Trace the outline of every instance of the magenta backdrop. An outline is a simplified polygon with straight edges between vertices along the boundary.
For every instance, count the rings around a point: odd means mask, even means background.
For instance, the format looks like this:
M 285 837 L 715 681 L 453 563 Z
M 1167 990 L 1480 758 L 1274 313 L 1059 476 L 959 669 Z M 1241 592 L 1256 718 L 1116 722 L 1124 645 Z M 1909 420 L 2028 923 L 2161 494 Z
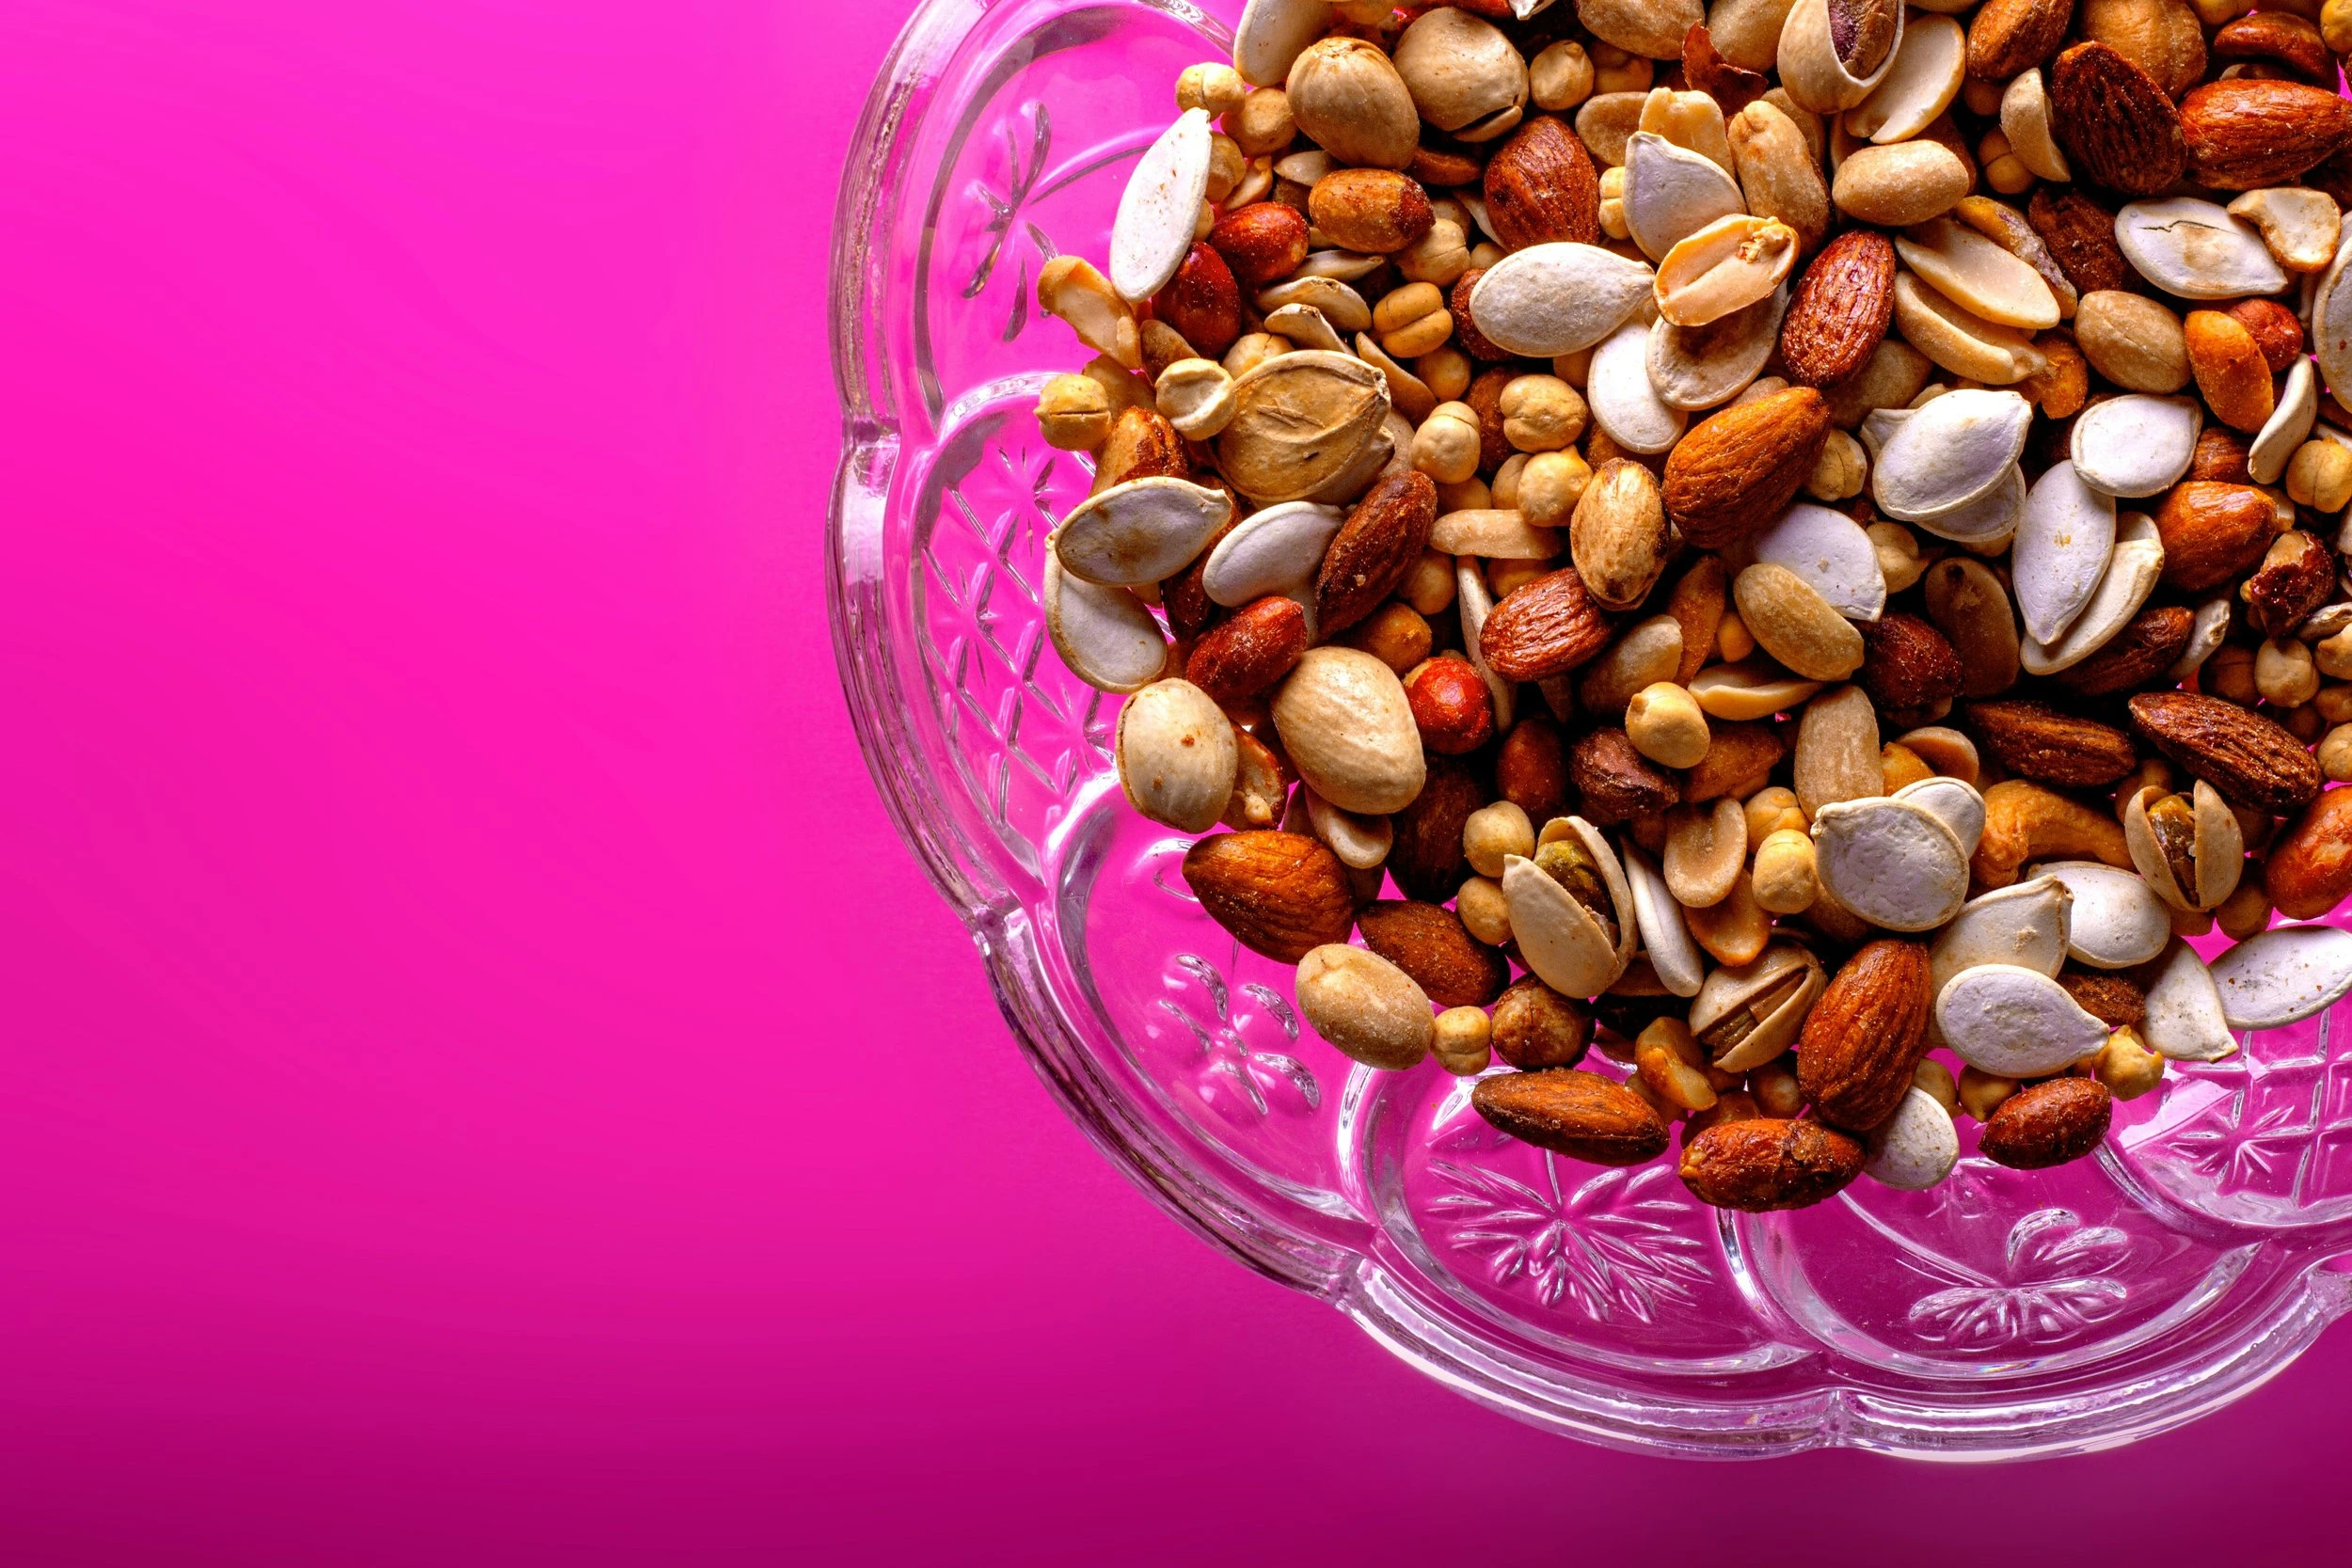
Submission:
M 2333 1333 L 2283 1381 L 2200 1426 L 2122 1454 L 1975 1476 L 1844 1454 L 1728 1470 L 1608 1455 L 1518 1428 L 1406 1371 L 1330 1311 L 1244 1272 L 1167 1221 L 1068 1127 L 1012 1049 L 963 936 L 888 828 L 850 736 L 824 626 L 818 531 L 838 435 L 823 331 L 824 245 L 843 146 L 905 5 L 481 0 L 12 0 L 0 10 L 0 891 L 9 1067 L 0 1096 L 0 1559 L 11 1564 L 1014 1561 L 1680 1561 L 1733 1543 L 1748 1565 L 1907 1549 L 1915 1565 L 2037 1560 L 2075 1540 L 2140 1564 L 2269 1560 L 2337 1528 L 2300 1515 L 2339 1494 L 2352 1338 Z

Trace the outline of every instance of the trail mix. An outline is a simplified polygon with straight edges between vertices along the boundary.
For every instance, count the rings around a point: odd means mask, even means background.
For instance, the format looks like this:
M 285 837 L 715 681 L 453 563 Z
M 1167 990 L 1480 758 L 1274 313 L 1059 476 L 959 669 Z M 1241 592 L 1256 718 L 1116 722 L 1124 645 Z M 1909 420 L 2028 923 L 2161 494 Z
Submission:
M 1049 262 L 1038 297 L 1096 356 L 1043 386 L 1036 419 L 1051 445 L 1092 455 L 1095 486 L 1051 537 L 1044 602 L 1057 653 L 1089 685 L 1122 696 L 1115 760 L 1134 809 L 1190 835 L 1183 874 L 1206 912 L 1249 950 L 1295 967 L 1298 1007 L 1327 1041 L 1371 1069 L 1477 1074 L 1476 1111 L 1515 1138 L 1605 1165 L 1652 1161 L 1679 1134 L 1679 1176 L 1707 1203 L 1754 1212 L 1818 1203 L 1860 1176 L 1920 1190 L 1953 1169 L 1963 1116 L 1991 1161 L 2038 1169 L 2096 1149 L 2117 1101 L 2158 1089 L 2169 1064 L 2224 1058 L 2239 1032 L 2307 1019 L 2352 989 L 2352 935 L 2318 924 L 2352 889 L 2352 294 L 2338 214 L 2352 193 L 2352 105 L 2335 95 L 2352 1 L 2137 0 L 1249 0 L 1232 59 L 1183 71 L 1175 121 L 1136 164 L 1104 258 Z M 2218 929 L 2236 942 L 2209 965 L 2183 940 Z

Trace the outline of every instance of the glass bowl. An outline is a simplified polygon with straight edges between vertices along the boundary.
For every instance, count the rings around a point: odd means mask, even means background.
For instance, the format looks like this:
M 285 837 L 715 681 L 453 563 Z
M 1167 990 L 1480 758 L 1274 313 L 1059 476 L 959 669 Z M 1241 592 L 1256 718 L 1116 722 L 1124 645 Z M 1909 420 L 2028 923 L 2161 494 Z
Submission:
M 2011 1172 L 1976 1156 L 1970 1122 L 1954 1177 L 1926 1195 L 1859 1182 L 1833 1202 L 1790 1215 L 1734 1216 L 1697 1205 L 1665 1161 L 1628 1171 L 1585 1165 L 1502 1138 L 1469 1108 L 1470 1085 L 1436 1068 L 1375 1075 L 1300 1028 L 1288 969 L 1243 951 L 1197 908 L 1178 873 L 1184 843 L 1125 807 L 1108 755 L 1117 704 L 1064 672 L 1044 635 L 1039 594 L 1042 540 L 1089 483 L 1083 461 L 1042 445 L 1028 414 L 1041 380 L 1088 357 L 1068 329 L 1034 308 L 1038 268 L 1063 248 L 1100 259 L 1129 166 L 1173 116 L 1172 82 L 1185 64 L 1228 56 L 1230 19 L 1171 0 L 930 0 L 912 20 L 873 88 L 850 155 L 837 214 L 830 310 L 847 434 L 829 521 L 830 611 L 849 705 L 876 783 L 908 842 L 971 930 L 1013 1035 L 1077 1124 L 1174 1216 L 1255 1270 L 1330 1302 L 1399 1356 L 1470 1397 L 1535 1424 L 1612 1446 L 1697 1455 L 1767 1455 L 1835 1444 L 1941 1459 L 2023 1456 L 2107 1448 L 2195 1418 L 2277 1374 L 2352 1302 L 2352 1065 L 2334 1015 L 2249 1037 L 2229 1063 L 2172 1068 L 2163 1091 L 2123 1106 L 2101 1156 L 2047 1172 Z

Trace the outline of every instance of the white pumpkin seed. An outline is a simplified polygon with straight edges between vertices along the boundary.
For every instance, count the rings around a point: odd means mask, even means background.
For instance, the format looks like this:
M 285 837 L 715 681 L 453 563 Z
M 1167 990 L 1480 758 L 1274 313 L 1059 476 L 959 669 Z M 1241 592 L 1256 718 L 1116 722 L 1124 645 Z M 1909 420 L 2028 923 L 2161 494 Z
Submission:
M 1393 845 L 1393 828 L 1390 816 L 1344 812 L 1309 786 L 1302 784 L 1299 791 L 1313 835 L 1330 847 L 1343 863 L 1354 869 L 1368 870 L 1383 864 Z
M 1655 262 L 1664 258 L 1677 242 L 1721 217 L 1746 213 L 1739 186 L 1714 160 L 1645 130 L 1628 139 L 1623 208 L 1627 228 L 1637 245 Z
M 1918 409 L 1887 437 L 1872 470 L 1872 493 L 1881 510 L 1898 520 L 1926 523 L 1957 512 L 1999 487 L 2023 451 L 2034 411 L 2022 396 L 2012 391 L 1974 388 L 1945 392 Z
M 2343 286 L 2348 261 L 2352 261 L 2352 237 L 2347 237 L 2339 246 L 2336 255 L 2312 290 L 2308 316 L 2312 351 L 2327 387 L 2352 389 L 2352 290 Z
M 1937 1099 L 1920 1087 L 1908 1088 L 1892 1117 L 1867 1135 L 1864 1172 L 1882 1184 L 1901 1191 L 1922 1191 L 1934 1187 L 1947 1177 L 1959 1158 L 1959 1143 L 1953 1117 Z
M 1887 592 L 1875 549 L 1865 530 L 1845 513 L 1801 501 L 1755 536 L 1752 546 L 1755 561 L 1781 565 L 1814 587 L 1839 614 L 1856 622 L 1876 622 L 1883 610 Z
M 1486 271 L 1473 287 L 1469 303 L 1473 325 L 1496 345 L 1511 353 L 1536 357 L 1563 356 L 1595 345 L 1617 328 L 1649 295 L 1654 276 L 1651 267 L 1595 245 L 1559 241 L 1512 251 Z
M 2082 483 L 2111 498 L 2136 499 L 2156 495 L 2181 480 L 2190 466 L 2202 420 L 2202 404 L 2194 398 L 2126 393 L 2094 404 L 2078 415 L 2070 436 L 2070 456 Z
M 1267 507 L 1243 520 L 1215 546 L 1203 569 L 1201 585 L 1213 602 L 1234 609 L 1272 593 L 1295 596 L 1303 591 L 1311 602 L 1313 582 L 1327 549 L 1346 517 L 1341 509 L 1307 501 L 1293 501 Z
M 2029 492 L 2021 465 L 2012 464 L 1998 483 L 1982 497 L 1952 512 L 1914 525 L 1921 530 L 1963 545 L 1975 551 L 1997 551 L 2020 525 Z
M 2319 923 L 2273 927 L 2222 951 L 2209 967 L 2228 1025 L 2239 1030 L 2278 1028 L 2312 1017 L 2352 990 L 2352 933 Z
M 2046 643 L 2057 640 L 2072 626 L 2090 600 L 2106 572 L 2115 541 L 2115 509 L 2112 498 L 2085 483 L 2076 463 L 2056 463 L 2031 488 L 2016 531 L 2012 558 L 2013 589 L 2028 634 Z
M 2106 1025 L 2080 1006 L 2056 980 L 2032 969 L 1996 962 L 1969 968 L 1955 975 L 1939 992 L 1932 1010 L 1943 1039 L 1963 1060 L 1987 1073 L 2014 1079 L 2053 1075 L 2102 1048 L 2108 1036 Z
M 1668 993 L 1681 998 L 1696 996 L 1706 974 L 1704 958 L 1685 925 L 1681 908 L 1658 872 L 1639 848 L 1629 843 L 1622 847 L 1621 862 L 1630 893 L 1643 949 Z
M 2143 277 L 2167 293 L 2189 299 L 2228 299 L 2273 293 L 2286 287 L 2289 280 L 2254 227 L 2213 202 L 2183 197 L 2126 204 L 2115 217 L 2115 237 L 2126 260 Z
M 1980 841 L 1985 820 L 1983 797 L 1968 783 L 1954 777 L 1939 776 L 1915 781 L 1893 792 L 1892 799 L 1913 804 L 1930 813 L 1951 831 L 1964 856 L 1972 856 Z
M 1111 694 L 1134 693 L 1159 677 L 1167 664 L 1168 642 L 1150 609 L 1128 588 L 1092 584 L 1067 574 L 1060 567 L 1057 552 L 1050 546 L 1044 553 L 1042 597 L 1049 636 L 1064 664 L 1086 684 Z
M 1281 87 L 1298 55 L 1331 30 L 1334 19 L 1327 0 L 1249 0 L 1234 30 L 1233 63 L 1240 75 L 1256 87 Z
M 2153 521 L 2141 513 L 2123 513 L 2118 517 L 2117 539 L 2106 572 L 2090 603 L 2056 643 L 2047 645 L 2028 636 L 2020 641 L 2020 661 L 2027 673 L 2037 675 L 2054 674 L 2089 657 L 2129 623 L 2154 587 L 2163 567 L 2164 552 Z
M 1057 554 L 1064 569 L 1077 578 L 1096 584 L 1128 586 L 1157 583 L 1189 564 L 1232 513 L 1232 501 L 1224 492 L 1171 477 L 1151 477 L 1117 484 L 1084 500 L 1068 515 L 1055 533 Z
M 1647 365 L 1648 328 L 1638 320 L 1620 326 L 1595 350 L 1590 364 L 1585 393 L 1593 420 L 1618 445 L 1640 454 L 1665 452 L 1682 436 L 1688 414 L 1661 401 L 1650 379 Z
M 1500 677 L 1486 662 L 1479 646 L 1484 626 L 1495 604 L 1479 561 L 1469 558 L 1455 562 L 1456 596 L 1465 654 L 1488 687 L 1498 733 L 1506 733 L 1514 718 L 1515 684 Z
M 2289 369 L 2273 411 L 2250 445 L 2248 469 L 2257 484 L 2277 483 L 2293 453 L 2310 435 L 2318 411 L 2317 380 L 2312 360 L 2299 354 Z
M 2072 861 L 2042 863 L 2028 868 L 2028 875 L 2051 877 L 2068 888 L 2074 898 L 2067 951 L 2075 961 L 2099 969 L 2120 969 L 2148 961 L 2160 954 L 2172 934 L 2164 904 L 2136 873 L 2095 862 Z
M 1931 950 L 1930 993 L 1936 996 L 1958 973 L 1985 964 L 2008 964 L 2055 977 L 2067 957 L 2074 894 L 2054 877 L 2036 877 L 1969 900 L 1937 938 Z
M 1998 111 L 2000 127 L 2017 156 L 2036 177 L 2046 181 L 2064 182 L 2071 180 L 2071 169 L 2055 138 L 2050 107 L 2042 71 L 2038 68 L 2020 72 L 2005 88 Z
M 1817 813 L 1812 825 L 1820 879 L 1825 891 L 1859 918 L 1896 931 L 1929 931 L 1952 919 L 1964 903 L 1968 879 L 1967 858 L 1949 828 L 1924 808 L 1887 797 L 1867 797 L 1827 803 Z
M 1191 248 L 1209 177 L 1212 154 L 1212 133 L 1205 109 L 1187 109 L 1143 154 L 1130 177 L 1114 217 L 1108 246 L 1108 277 L 1115 290 L 1132 304 L 1148 299 L 1172 278 Z
M 2231 1034 L 2217 987 L 2202 959 L 2183 940 L 2173 939 L 2153 982 L 2146 989 L 2146 1013 L 2140 1031 L 2149 1047 L 2169 1059 L 2207 1062 L 2222 1060 L 2238 1051 L 2238 1043 Z

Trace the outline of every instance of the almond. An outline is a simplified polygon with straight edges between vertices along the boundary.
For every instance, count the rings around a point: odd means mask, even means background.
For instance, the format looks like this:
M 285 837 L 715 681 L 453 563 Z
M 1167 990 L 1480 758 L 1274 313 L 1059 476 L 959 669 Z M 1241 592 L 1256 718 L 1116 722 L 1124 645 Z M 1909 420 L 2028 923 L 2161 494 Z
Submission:
M 2282 640 L 2292 637 L 2303 622 L 2332 597 L 2336 584 L 2334 558 L 2328 547 L 2312 533 L 2294 531 L 2277 537 L 2269 546 L 2261 568 L 2246 582 L 2244 593 L 2249 619 L 2265 637 Z
M 1290 276 L 1303 264 L 1309 252 L 1309 224 L 1304 213 L 1281 202 L 1263 201 L 1247 205 L 1219 218 L 1212 228 L 1206 243 L 1221 256 L 1241 286 L 1255 290 Z
M 1875 705 L 1889 717 L 1915 714 L 1958 695 L 1964 673 L 1952 643 L 1923 618 L 1907 612 L 1893 611 L 1860 626 L 1866 652 L 1857 678 Z
M 2131 770 L 2137 757 L 2129 735 L 2109 725 L 2063 713 L 2037 701 L 1970 702 L 1963 709 L 1968 723 L 1988 749 L 2010 773 L 2059 786 L 2087 787 L 2111 783 Z
M 2026 219 L 2078 294 L 2122 288 L 2131 274 L 2115 235 L 2115 214 L 2078 189 L 2043 184 L 2037 187 L 2026 209 Z
M 1418 983 L 1432 1000 L 1443 1006 L 1486 1006 L 1502 992 L 1509 973 L 1501 954 L 1472 938 L 1454 911 L 1424 901 L 1377 900 L 1364 907 L 1358 914 L 1358 927 L 1371 951 L 1391 962 Z
M 2276 299 L 2251 298 L 2238 301 L 2228 308 L 2227 314 L 2245 326 L 2259 346 L 2268 370 L 2275 374 L 2288 370 L 2301 354 L 2303 343 L 2302 325 L 2294 311 Z
M 1571 670 L 1592 658 L 1607 643 L 1610 628 L 1572 566 L 1549 573 L 1516 589 L 1494 607 L 1479 635 L 1479 651 L 1487 665 L 1505 680 L 1538 680 Z
M 2048 60 L 2063 38 L 2074 10 L 2074 0 L 1987 0 L 1968 24 L 1966 55 L 1967 75 L 1979 81 L 2002 83 Z
M 1238 526 L 1242 519 L 1238 507 L 1208 540 L 1201 551 L 1183 572 L 1162 581 L 1159 589 L 1170 629 L 1181 637 L 1198 637 L 1208 626 L 1219 608 L 1208 596 L 1203 579 L 1207 562 L 1218 544 Z
M 2185 336 L 2192 373 L 2214 416 L 2223 423 L 2249 435 L 2260 432 L 2275 406 L 2272 374 L 2262 348 L 2243 323 L 2221 310 L 2190 310 L 2185 321 Z
M 2182 101 L 2177 118 L 2186 146 L 2189 172 L 2201 183 L 2225 190 L 2244 190 L 2291 182 L 2352 141 L 2352 105 L 2327 89 L 2294 82 L 2240 78 L 2211 83 L 2193 90 Z
M 1664 811 L 1679 802 L 1681 790 L 1675 775 L 1642 755 L 1622 728 L 1600 725 L 1579 737 L 1568 749 L 1568 774 L 1582 797 L 1584 817 L 1603 827 Z
M 1312 837 L 1272 830 L 1223 833 L 1200 839 L 1184 856 L 1184 879 L 1206 913 L 1249 950 L 1280 962 L 1295 963 L 1317 946 L 1343 942 L 1355 921 L 1356 898 L 1346 867 L 1327 847 Z
M 1559 727 L 1548 718 L 1538 715 L 1521 719 L 1504 738 L 1495 759 L 1496 792 L 1502 799 L 1521 807 L 1534 822 L 1542 823 L 1560 814 L 1565 804 L 1568 781 L 1565 749 Z
M 1391 815 L 1392 843 L 1385 866 L 1407 897 L 1438 903 L 1454 897 L 1468 873 L 1464 851 L 1464 829 L 1471 815 L 1486 803 L 1487 797 L 1468 766 L 1457 758 L 1438 754 L 1426 757 L 1426 775 L 1421 794 L 1406 808 Z
M 2300 810 L 2321 790 L 2319 764 L 2295 736 L 2276 722 L 2222 699 L 2180 690 L 2136 694 L 2127 705 L 2135 727 L 2161 751 L 2195 777 L 2204 779 L 2233 805 L 2280 815 Z
M 1177 332 L 1199 356 L 1220 358 L 1239 336 L 1242 328 L 1240 288 L 1226 260 L 1207 243 L 1195 243 L 1173 277 L 1153 298 L 1153 318 Z
M 1309 645 L 1305 611 L 1295 600 L 1279 595 L 1264 596 L 1241 609 L 1200 638 L 1184 666 L 1184 678 L 1221 705 L 1263 691 L 1296 665 Z
M 2082 0 L 2075 29 L 2078 38 L 2108 44 L 2151 76 L 2173 99 L 2202 79 L 2207 62 L 2206 43 L 2196 13 L 2185 0 Z
M 2153 517 L 2165 556 L 2162 580 L 2169 586 L 2188 594 L 2217 587 L 2250 568 L 2260 560 L 2271 537 L 2276 510 L 2269 497 L 2254 486 L 2191 480 L 2173 486 Z
M 1495 1053 L 1510 1065 L 1524 1070 L 1574 1067 L 1585 1054 L 1593 1034 L 1593 1016 L 1584 1004 L 1557 992 L 1531 974 L 1511 984 L 1493 1006 L 1490 1040 Z
M 1780 348 L 1792 380 L 1818 388 L 1858 371 L 1885 336 L 1892 314 L 1897 257 L 1886 235 L 1870 230 L 1853 230 L 1835 239 L 1815 258 L 1799 279 L 1781 326 Z
M 1785 512 L 1819 459 L 1830 427 L 1828 405 L 1818 390 L 1803 387 L 1788 388 L 1721 411 L 1692 428 L 1667 456 L 1661 492 L 1668 513 L 1692 545 L 1713 550 L 1746 537 Z
M 1752 1212 L 1796 1209 L 1823 1201 L 1847 1186 L 1862 1170 L 1866 1152 L 1859 1141 L 1816 1122 L 1761 1118 L 1718 1123 L 1692 1136 L 1682 1150 L 1677 1173 L 1692 1194 L 1710 1206 Z
M 2063 1164 L 2091 1152 L 2105 1136 L 2112 1116 L 2112 1096 L 2107 1088 L 2094 1078 L 2067 1076 L 2032 1085 L 2005 1100 L 1984 1125 L 1979 1151 L 1993 1162 L 2016 1169 L 2040 1169 Z
M 2079 969 L 2070 962 L 2056 978 L 2076 1005 L 2111 1028 L 2136 1027 L 2146 1019 L 2146 999 L 2143 990 L 2121 974 Z
M 1862 945 L 1836 972 L 1808 1015 L 1797 1048 L 1800 1089 L 1824 1121 L 1856 1131 L 1867 1131 L 1893 1114 L 1927 1049 L 1927 1023 L 1931 1000 L 1929 948 L 1927 942 L 1883 939 Z
M 1408 470 L 1382 478 L 1358 501 L 1327 549 L 1316 581 L 1316 618 L 1319 634 L 1326 639 L 1361 621 L 1393 593 L 1427 546 L 1438 512 L 1435 483 L 1424 473 Z
M 1466 754 L 1486 744 L 1494 734 L 1494 714 L 1491 696 L 1484 677 L 1469 660 L 1456 653 L 1443 652 L 1417 666 L 1404 677 L 1403 683 L 1422 745 L 1427 752 L 1450 755 Z
M 2077 43 L 2059 54 L 2052 67 L 2049 92 L 2057 135 L 2078 174 L 2111 189 L 2134 196 L 2153 196 L 2178 182 L 2189 157 L 2180 115 L 2161 86 L 2107 44 Z
M 1607 1165 L 1641 1164 L 1664 1151 L 1668 1143 L 1667 1125 L 1648 1102 L 1613 1079 L 1576 1068 L 1499 1075 L 1480 1080 L 1472 1093 L 1472 1104 L 1482 1117 L 1507 1135 L 1572 1158 Z
M 2270 847 L 2265 869 L 2264 889 L 2280 914 L 2295 921 L 2326 917 L 2352 892 L 2352 789 L 2333 789 L 2320 794 Z
M 1552 242 L 1597 243 L 1598 236 L 1598 176 L 1581 140 L 1557 119 L 1544 115 L 1529 120 L 1497 150 L 1486 165 L 1483 185 L 1490 229 L 1507 251 Z
M 2089 658 L 2060 673 L 2057 679 L 2086 697 L 2106 695 L 2157 679 L 2170 669 L 2187 644 L 2194 624 L 2194 613 L 2185 607 L 2168 606 L 2142 611 Z
M 2218 424 L 2206 424 L 2200 433 L 2186 477 L 2191 480 L 2218 482 L 2238 484 L 2250 484 L 2250 444 L 2246 437 Z

